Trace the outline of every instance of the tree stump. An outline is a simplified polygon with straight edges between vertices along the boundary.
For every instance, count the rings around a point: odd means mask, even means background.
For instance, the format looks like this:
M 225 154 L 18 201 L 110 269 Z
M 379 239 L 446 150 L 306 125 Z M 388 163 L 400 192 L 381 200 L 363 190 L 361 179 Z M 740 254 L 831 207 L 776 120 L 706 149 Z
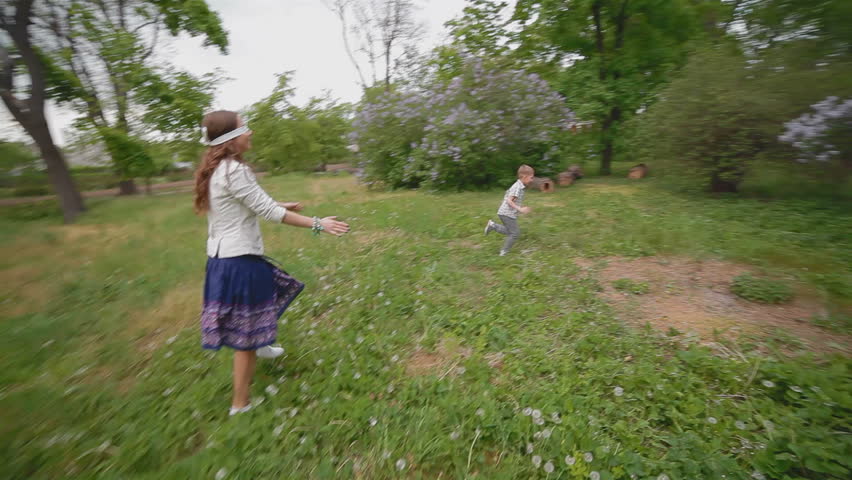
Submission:
M 575 180 L 574 175 L 570 172 L 565 172 L 559 173 L 558 180 L 558 186 L 569 186 L 573 184 Z
M 545 177 L 534 177 L 532 181 L 531 186 L 545 193 L 551 193 L 555 191 L 555 185 L 553 181 L 549 178 Z
M 575 180 L 581 179 L 584 175 L 580 166 L 578 165 L 573 165 L 568 168 L 566 172 L 572 174 Z
M 648 175 L 648 167 L 644 163 L 640 163 L 629 170 L 628 178 L 635 179 L 642 179 Z

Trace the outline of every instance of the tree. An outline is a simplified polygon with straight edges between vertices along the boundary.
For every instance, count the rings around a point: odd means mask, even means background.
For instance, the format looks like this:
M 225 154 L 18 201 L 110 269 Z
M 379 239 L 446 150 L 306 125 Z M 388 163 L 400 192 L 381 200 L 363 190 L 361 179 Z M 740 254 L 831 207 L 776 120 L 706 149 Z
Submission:
M 350 155 L 347 146 L 346 134 L 349 129 L 349 104 L 339 104 L 328 96 L 310 99 L 305 107 L 300 107 L 290 102 L 295 90 L 290 86 L 292 71 L 278 75 L 278 83 L 269 96 L 252 106 L 247 115 L 253 131 L 253 154 L 259 163 L 280 172 L 297 171 L 309 171 L 323 167 L 327 164 L 341 161 Z
M 217 14 L 211 11 L 204 0 L 82 0 L 74 2 L 55 2 L 44 0 L 34 35 L 51 66 L 50 95 L 57 102 L 68 104 L 81 114 L 77 127 L 88 129 L 105 143 L 120 177 L 120 191 L 125 194 L 136 192 L 132 178 L 151 167 L 139 165 L 151 157 L 136 154 L 131 160 L 115 157 L 128 150 L 124 146 L 134 143 L 141 132 L 153 129 L 163 133 L 185 133 L 194 129 L 202 112 L 210 103 L 215 82 L 211 77 L 198 79 L 163 62 L 155 62 L 155 53 L 162 30 L 174 36 L 183 31 L 192 36 L 204 35 L 206 45 L 216 46 L 223 53 L 227 52 L 227 35 Z
M 652 105 L 641 118 L 634 145 L 637 150 L 686 184 L 695 181 L 705 189 L 714 192 L 736 192 L 756 160 L 762 157 L 776 157 L 780 154 L 778 138 L 783 128 L 782 122 L 793 108 L 791 102 L 780 92 L 767 89 L 767 77 L 747 64 L 747 58 L 734 49 L 729 48 L 710 48 L 694 54 L 679 76 L 660 92 L 661 100 Z
M 54 142 L 45 115 L 45 103 L 48 96 L 48 78 L 52 72 L 50 62 L 33 43 L 32 38 L 33 8 L 34 0 L 18 0 L 14 3 L 0 13 L 0 30 L 6 34 L 0 41 L 0 96 L 10 112 L 32 138 L 38 147 L 47 168 L 48 176 L 59 199 L 65 223 L 72 223 L 85 209 L 82 198 L 72 178 L 61 152 Z M 17 86 L 16 82 L 21 76 L 28 77 L 24 87 Z
M 423 25 L 415 20 L 416 4 L 414 0 L 323 0 L 327 7 L 337 16 L 341 23 L 344 43 L 348 55 L 359 76 L 360 85 L 364 90 L 379 83 L 379 72 L 383 71 L 382 79 L 384 83 L 385 91 L 389 91 L 393 79 L 406 57 L 416 50 L 416 44 L 423 36 Z M 365 60 L 369 66 L 370 82 L 365 79 L 361 63 Z M 357 47 L 354 52 L 351 47 L 350 36 L 354 38 Z M 348 28 L 350 19 L 354 19 L 352 25 Z
M 622 124 L 650 101 L 656 88 L 667 80 L 669 74 L 687 60 L 688 41 L 702 33 L 702 19 L 724 7 L 721 1 L 666 0 L 576 0 L 569 2 L 554 0 L 543 1 L 519 0 L 513 17 L 521 26 L 520 44 L 517 54 L 531 59 L 547 71 L 557 72 L 552 79 L 560 85 L 560 90 L 581 119 L 593 121 L 600 134 L 599 146 L 601 155 L 600 174 L 610 175 L 617 137 Z M 721 28 L 715 22 L 711 22 L 711 29 Z

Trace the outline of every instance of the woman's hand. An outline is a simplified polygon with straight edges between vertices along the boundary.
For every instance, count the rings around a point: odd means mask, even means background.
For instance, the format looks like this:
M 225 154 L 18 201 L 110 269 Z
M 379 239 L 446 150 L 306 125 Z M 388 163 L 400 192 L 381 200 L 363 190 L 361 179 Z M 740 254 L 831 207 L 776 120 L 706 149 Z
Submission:
M 524 206 L 519 209 L 520 213 L 525 214 L 527 214 L 531 212 L 532 211 L 530 207 L 528 207 Z
M 337 216 L 329 216 L 331 217 L 326 217 L 320 220 L 320 223 L 323 227 L 323 231 L 336 236 L 340 236 L 348 232 L 350 228 L 347 223 L 336 220 Z
M 300 202 L 278 202 L 280 206 L 281 206 L 288 210 L 295 211 L 297 212 L 302 210 L 303 206 Z

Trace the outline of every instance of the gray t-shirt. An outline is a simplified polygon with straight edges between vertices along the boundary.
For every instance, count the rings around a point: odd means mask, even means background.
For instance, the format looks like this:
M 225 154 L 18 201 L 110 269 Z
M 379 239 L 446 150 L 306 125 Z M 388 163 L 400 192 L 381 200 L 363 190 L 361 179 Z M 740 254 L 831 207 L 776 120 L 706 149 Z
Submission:
M 518 179 L 505 193 L 502 204 L 498 210 L 498 215 L 507 216 L 513 218 L 517 218 L 519 211 L 509 205 L 508 200 L 513 197 L 517 197 L 515 203 L 518 207 L 522 206 L 525 189 L 525 185 Z

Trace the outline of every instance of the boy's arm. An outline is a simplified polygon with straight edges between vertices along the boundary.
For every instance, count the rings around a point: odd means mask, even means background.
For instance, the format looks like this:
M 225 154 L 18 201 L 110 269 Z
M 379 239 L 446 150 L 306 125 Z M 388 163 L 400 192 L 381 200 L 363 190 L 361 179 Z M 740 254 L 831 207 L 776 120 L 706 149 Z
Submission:
M 508 205 L 523 214 L 525 214 L 529 212 L 530 211 L 529 207 L 526 207 L 518 206 L 515 202 L 518 197 L 516 196 L 512 196 L 507 199 L 507 201 Z

